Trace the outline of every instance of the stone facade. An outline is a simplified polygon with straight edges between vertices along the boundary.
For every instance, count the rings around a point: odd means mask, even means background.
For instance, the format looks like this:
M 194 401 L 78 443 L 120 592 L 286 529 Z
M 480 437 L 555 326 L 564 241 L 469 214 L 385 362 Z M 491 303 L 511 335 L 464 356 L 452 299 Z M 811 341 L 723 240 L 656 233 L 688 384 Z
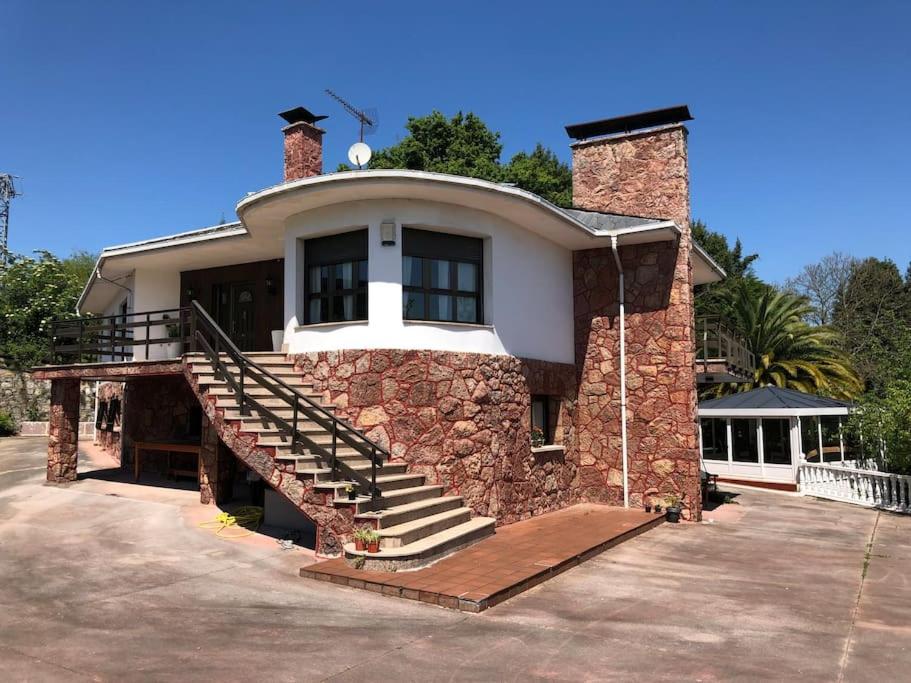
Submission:
M 495 517 L 500 525 L 562 508 L 574 502 L 574 484 L 577 474 L 574 428 L 576 393 L 575 368 L 571 365 L 518 359 L 514 357 L 466 353 L 389 350 L 366 350 L 304 354 L 295 357 L 296 367 L 348 419 L 391 452 L 393 461 L 408 462 L 410 472 L 425 474 L 428 483 L 443 485 L 447 494 L 461 495 L 477 515 Z M 561 406 L 554 440 L 564 446 L 564 452 L 533 453 L 530 444 L 530 401 L 533 393 L 559 397 Z
M 26 422 L 44 422 L 48 420 L 50 400 L 50 381 L 36 378 L 30 372 L 16 372 L 6 369 L 0 368 L 0 410 L 9 414 L 17 425 Z M 80 408 L 80 420 L 84 422 L 94 421 L 94 382 L 86 382 L 81 385 Z
M 683 230 L 679 241 L 623 247 L 619 249 L 626 281 L 626 315 L 629 481 L 632 505 L 670 493 L 684 493 L 685 516 L 696 519 L 701 516 L 692 280 L 689 189 L 685 127 L 677 124 L 650 131 L 584 141 L 573 145 L 573 195 L 576 208 L 672 220 Z M 574 253 L 574 307 L 577 366 L 581 369 L 577 422 L 581 469 L 580 490 L 585 499 L 616 503 L 622 500 L 619 379 L 618 277 L 611 249 L 594 249 Z
M 122 455 L 122 438 L 124 383 L 120 382 L 105 382 L 98 385 L 97 396 L 99 410 L 104 410 L 103 419 L 96 423 L 94 442 L 105 452 L 120 463 Z
M 284 138 L 284 182 L 322 174 L 322 142 L 323 130 L 311 124 L 304 122 L 298 122 L 283 128 Z
M 53 483 L 64 483 L 75 481 L 77 477 L 77 464 L 80 396 L 80 383 L 78 379 L 58 379 L 52 381 L 50 396 L 47 481 Z

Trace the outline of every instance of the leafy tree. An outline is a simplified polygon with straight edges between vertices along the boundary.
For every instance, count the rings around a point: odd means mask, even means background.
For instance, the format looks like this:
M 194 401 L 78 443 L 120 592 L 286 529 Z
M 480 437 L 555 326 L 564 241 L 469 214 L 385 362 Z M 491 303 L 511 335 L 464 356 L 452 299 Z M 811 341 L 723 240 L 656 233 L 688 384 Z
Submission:
M 740 286 L 746 286 L 756 297 L 762 294 L 763 284 L 755 274 L 753 268 L 753 263 L 759 258 L 757 254 L 744 255 L 742 244 L 738 238 L 735 242 L 734 248 L 730 246 L 727 239 L 723 234 L 710 230 L 702 220 L 696 220 L 691 225 L 693 239 L 726 271 L 727 277 L 720 282 L 697 286 L 695 293 L 695 305 L 697 315 L 719 315 L 730 320 L 733 314 L 733 308 Z
M 0 268 L 0 363 L 16 370 L 23 370 L 46 361 L 48 354 L 48 324 L 53 318 L 73 317 L 76 302 L 87 279 L 95 260 L 93 256 L 85 252 L 77 252 L 67 259 L 61 260 L 48 251 L 38 251 L 36 259 L 10 253 L 7 265 Z
M 849 358 L 840 348 L 841 340 L 836 331 L 826 327 L 808 325 L 806 321 L 810 306 L 803 298 L 765 286 L 758 297 L 750 283 L 741 282 L 737 290 L 732 310 L 732 321 L 744 336 L 749 347 L 756 357 L 756 368 L 751 382 L 719 385 L 716 390 L 720 394 L 747 390 L 769 385 L 793 389 L 804 392 L 846 399 L 854 398 L 862 392 L 863 384 L 854 369 Z
M 521 188 L 535 193 L 560 206 L 569 207 L 572 201 L 572 176 L 568 165 L 560 161 L 554 153 L 538 144 L 531 153 L 519 152 L 505 165 L 501 163 L 502 146 L 499 132 L 491 131 L 475 113 L 458 113 L 450 119 L 435 109 L 428 115 L 420 117 L 409 117 L 406 127 L 408 135 L 396 144 L 377 151 L 369 163 L 371 169 L 408 169 L 443 173 L 478 178 L 495 182 L 512 182 Z M 339 170 L 351 170 L 348 165 L 339 165 Z
M 812 308 L 807 321 L 817 325 L 832 325 L 837 302 L 842 297 L 851 277 L 852 270 L 856 262 L 854 258 L 840 252 L 835 252 L 823 258 L 820 262 L 806 265 L 796 277 L 790 278 L 785 282 L 785 289 L 807 299 Z
M 845 349 L 854 360 L 859 372 L 872 390 L 878 391 L 887 383 L 895 368 L 895 360 L 903 350 L 901 345 L 906 337 L 904 331 L 911 327 L 911 299 L 909 283 L 903 280 L 895 263 L 889 260 L 869 258 L 853 264 L 846 284 L 837 298 L 833 310 L 833 325 L 843 336 Z

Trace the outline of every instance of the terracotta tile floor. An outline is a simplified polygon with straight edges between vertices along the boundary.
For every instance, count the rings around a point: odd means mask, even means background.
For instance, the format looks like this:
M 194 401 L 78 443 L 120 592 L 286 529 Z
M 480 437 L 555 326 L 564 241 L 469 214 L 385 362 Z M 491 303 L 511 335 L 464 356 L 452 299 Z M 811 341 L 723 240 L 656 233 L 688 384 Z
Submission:
M 663 521 L 663 517 L 636 510 L 589 504 L 583 504 L 499 528 L 494 535 L 423 569 L 393 573 L 358 570 L 346 564 L 343 559 L 330 560 L 301 568 L 301 576 L 421 601 L 470 612 L 479 612 L 534 586 Z

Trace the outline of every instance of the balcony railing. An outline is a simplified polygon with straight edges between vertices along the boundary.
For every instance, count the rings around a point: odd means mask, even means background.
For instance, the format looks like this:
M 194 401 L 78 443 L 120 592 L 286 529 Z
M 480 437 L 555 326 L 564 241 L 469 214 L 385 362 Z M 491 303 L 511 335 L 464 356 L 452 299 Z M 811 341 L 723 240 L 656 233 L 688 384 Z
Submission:
M 738 378 L 746 379 L 751 376 L 755 368 L 755 356 L 749 349 L 744 339 L 720 316 L 701 316 L 696 318 L 696 354 L 698 371 L 703 374 L 726 375 L 721 381 L 734 381 Z
M 179 358 L 190 338 L 190 308 L 180 308 L 106 316 L 51 321 L 51 343 L 49 364 L 63 364 L 109 362 L 136 360 L 169 360 Z

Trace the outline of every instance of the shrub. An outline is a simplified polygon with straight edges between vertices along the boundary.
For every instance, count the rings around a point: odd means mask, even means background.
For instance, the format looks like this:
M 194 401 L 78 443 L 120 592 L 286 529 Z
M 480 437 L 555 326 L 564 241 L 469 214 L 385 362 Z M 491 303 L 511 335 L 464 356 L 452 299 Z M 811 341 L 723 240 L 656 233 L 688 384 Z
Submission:
M 7 436 L 14 435 L 17 430 L 16 425 L 11 415 L 4 411 L 0 411 L 0 436 Z

